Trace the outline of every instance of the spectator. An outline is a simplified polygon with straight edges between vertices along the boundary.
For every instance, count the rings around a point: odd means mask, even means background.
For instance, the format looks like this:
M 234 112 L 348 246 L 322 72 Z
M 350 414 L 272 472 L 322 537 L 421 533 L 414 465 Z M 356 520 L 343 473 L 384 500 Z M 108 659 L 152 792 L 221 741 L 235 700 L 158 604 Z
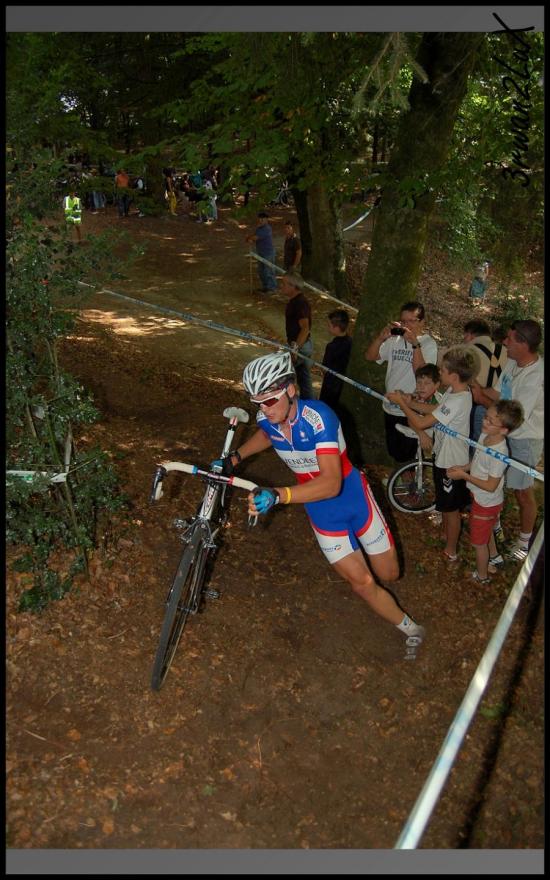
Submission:
M 477 362 L 472 352 L 459 347 L 448 349 L 443 358 L 441 369 L 441 381 L 447 388 L 439 404 L 423 404 L 424 408 L 431 408 L 431 414 L 419 415 L 407 401 L 402 392 L 394 391 L 387 394 L 389 399 L 398 403 L 407 416 L 410 426 L 416 431 L 430 429 L 437 421 L 461 435 L 468 436 L 470 412 L 472 403 L 472 396 L 468 387 L 477 369 Z M 461 509 L 467 506 L 470 500 L 464 479 L 451 479 L 447 469 L 457 466 L 462 468 L 469 463 L 468 444 L 463 440 L 440 431 L 435 431 L 434 442 L 434 479 L 436 495 L 436 510 L 442 513 L 446 544 L 442 554 L 448 562 L 454 563 L 458 561 L 457 549 L 461 525 Z
M 101 210 L 106 211 L 107 200 L 104 192 L 100 190 L 93 190 L 91 194 L 92 202 L 92 214 L 97 214 Z
M 311 358 L 313 350 L 313 343 L 311 337 L 311 306 L 302 291 L 304 282 L 301 276 L 288 273 L 281 278 L 282 292 L 288 296 L 288 301 L 285 311 L 285 320 L 287 341 L 293 353 L 292 358 L 301 398 L 310 400 L 314 399 L 309 363 L 303 358 Z
M 202 212 L 199 208 L 199 204 L 204 198 L 204 194 L 196 185 L 195 182 L 198 178 L 201 182 L 199 187 L 202 191 L 202 178 L 199 171 L 196 174 L 188 176 L 187 187 L 187 196 L 191 205 L 197 206 L 198 219 L 202 221 Z
M 503 342 L 507 349 L 508 359 L 501 375 L 493 388 L 483 388 L 476 382 L 472 383 L 473 398 L 487 407 L 499 399 L 516 400 L 522 405 L 525 420 L 519 427 L 510 432 L 507 439 L 511 458 L 535 468 L 542 454 L 544 433 L 544 361 L 537 353 L 542 340 L 542 326 L 534 319 L 514 320 Z M 537 504 L 534 492 L 534 478 L 510 465 L 506 477 L 506 487 L 514 490 L 515 497 L 519 507 L 520 521 L 519 535 L 509 554 L 511 558 L 522 561 L 526 558 L 537 516 Z
M 415 371 L 427 363 L 437 363 L 437 345 L 434 339 L 424 332 L 425 310 L 421 302 L 411 301 L 402 305 L 400 311 L 400 321 L 387 324 L 373 340 L 365 353 L 366 359 L 380 364 L 387 362 L 385 385 L 386 391 L 399 390 L 409 394 L 415 391 L 416 385 Z M 388 398 L 383 404 L 387 450 L 396 462 L 408 462 L 416 456 L 417 440 L 405 436 L 395 429 L 397 424 L 407 425 L 407 419 L 403 414 L 398 405 Z
M 189 175 L 190 182 L 195 189 L 198 190 L 203 186 L 203 180 L 201 170 L 197 170 Z
M 502 343 L 496 343 L 492 340 L 488 323 L 480 319 L 473 319 L 464 324 L 464 342 L 474 351 L 480 363 L 480 369 L 475 378 L 476 383 L 484 387 L 492 387 L 500 376 L 507 359 L 507 352 Z M 470 438 L 477 441 L 480 435 L 483 420 L 487 409 L 481 404 L 474 403 L 472 407 L 470 431 Z
M 187 172 L 184 173 L 179 180 L 176 190 L 176 195 L 185 214 L 188 214 L 190 210 L 191 204 L 189 197 L 190 186 Z
M 274 264 L 275 256 L 272 233 L 272 228 L 269 222 L 269 218 L 267 212 L 259 212 L 257 216 L 258 220 L 258 224 L 254 234 L 251 234 L 246 237 L 246 242 L 256 242 L 256 250 L 257 254 Z M 258 292 L 270 295 L 277 290 L 277 284 L 274 271 L 271 267 L 259 261 L 257 265 L 260 282 L 262 286 Z
M 344 309 L 336 309 L 328 314 L 328 329 L 333 338 L 326 346 L 322 364 L 343 375 L 346 373 L 352 346 L 352 338 L 348 335 L 349 315 Z M 327 404 L 339 414 L 339 400 L 343 385 L 343 381 L 329 373 L 325 373 L 322 384 L 319 399 Z
M 115 180 L 116 198 L 119 218 L 128 217 L 129 209 L 132 199 L 128 190 L 130 182 L 128 174 L 122 168 L 116 172 Z
M 469 297 L 474 303 L 479 303 L 483 301 L 485 297 L 490 264 L 486 259 L 476 267 L 474 278 L 469 289 Z
M 165 192 L 165 197 L 168 203 L 169 211 L 171 215 L 176 216 L 177 199 L 176 198 L 175 187 L 173 177 L 173 172 L 171 168 L 163 168 Z
M 78 243 L 82 244 L 81 230 L 82 210 L 81 201 L 77 194 L 75 189 L 73 188 L 65 198 L 63 204 L 66 222 L 69 227 L 73 227 L 76 231 Z
M 137 216 L 141 218 L 145 216 L 141 209 L 140 201 L 145 192 L 145 183 L 143 177 L 139 176 L 134 179 L 132 186 L 136 191 L 136 202 Z
M 297 271 L 301 261 L 302 253 L 301 243 L 294 230 L 293 224 L 289 222 L 284 223 L 285 238 L 284 242 L 283 265 L 285 272 L 293 272 Z
M 442 399 L 442 395 L 439 390 L 441 380 L 439 368 L 434 364 L 430 363 L 418 368 L 415 373 L 416 383 L 415 392 L 411 395 L 404 395 L 404 399 L 409 403 L 412 409 L 421 414 L 428 414 L 433 411 L 433 405 L 437 405 Z M 426 430 L 420 430 L 416 432 L 425 453 L 431 453 L 433 446 L 433 427 Z
M 211 178 L 206 178 L 204 185 L 206 190 L 205 194 L 208 205 L 208 214 L 206 222 L 210 222 L 210 220 L 217 220 L 218 218 L 216 202 L 217 198 Z
M 472 572 L 473 579 L 480 584 L 489 583 L 489 573 L 495 573 L 504 561 L 498 553 L 494 532 L 494 525 L 498 522 L 504 499 L 504 474 L 507 466 L 504 462 L 489 455 L 478 447 L 470 464 L 463 467 L 451 467 L 446 471 L 451 479 L 465 479 L 472 495 L 472 503 L 470 513 L 470 538 L 476 554 L 476 571 Z M 506 437 L 510 431 L 519 427 L 523 420 L 523 412 L 520 404 L 512 400 L 500 400 L 486 411 L 483 421 L 483 432 L 480 437 L 480 445 L 507 456 Z

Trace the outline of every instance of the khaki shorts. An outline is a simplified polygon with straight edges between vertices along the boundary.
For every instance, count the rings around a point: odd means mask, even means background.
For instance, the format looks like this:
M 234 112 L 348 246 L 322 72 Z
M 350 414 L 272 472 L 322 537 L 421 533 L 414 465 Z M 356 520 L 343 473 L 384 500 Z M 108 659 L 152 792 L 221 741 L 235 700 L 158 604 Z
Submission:
M 508 444 L 510 452 L 510 457 L 531 467 L 535 468 L 542 456 L 544 441 L 535 439 L 518 439 L 508 438 Z M 510 465 L 507 470 L 506 475 L 506 489 L 522 490 L 533 486 L 535 478 L 518 469 Z

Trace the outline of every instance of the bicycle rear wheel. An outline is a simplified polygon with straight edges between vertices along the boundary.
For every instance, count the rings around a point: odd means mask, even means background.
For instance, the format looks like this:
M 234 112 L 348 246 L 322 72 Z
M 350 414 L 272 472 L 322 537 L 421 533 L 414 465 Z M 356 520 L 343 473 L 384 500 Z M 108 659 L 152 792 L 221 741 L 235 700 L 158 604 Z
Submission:
M 159 691 L 165 679 L 173 659 L 185 625 L 190 614 L 194 614 L 198 611 L 206 573 L 206 563 L 211 549 L 205 546 L 201 539 L 200 531 L 196 528 L 182 555 L 167 601 L 166 610 L 152 672 L 151 688 Z
M 414 461 L 402 466 L 393 473 L 388 481 L 387 492 L 390 503 L 401 512 L 417 514 L 432 511 L 435 507 L 435 487 L 433 475 L 433 463 L 429 461 Z

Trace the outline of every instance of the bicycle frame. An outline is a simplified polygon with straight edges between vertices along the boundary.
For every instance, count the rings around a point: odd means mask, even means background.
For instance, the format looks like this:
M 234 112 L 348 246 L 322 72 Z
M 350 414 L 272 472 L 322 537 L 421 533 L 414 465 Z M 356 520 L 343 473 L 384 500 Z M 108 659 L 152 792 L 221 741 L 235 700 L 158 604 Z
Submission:
M 225 522 L 224 499 L 227 486 L 232 485 L 253 492 L 257 487 L 255 483 L 232 476 L 225 476 L 219 468 L 211 472 L 183 462 L 163 462 L 156 469 L 151 495 L 152 502 L 162 497 L 162 482 L 167 473 L 175 470 L 203 477 L 207 486 L 197 514 L 188 521 L 179 521 L 187 526 L 181 537 L 185 547 L 175 576 L 166 600 L 166 608 L 153 668 L 152 685 L 153 690 L 160 690 L 171 664 L 188 617 L 197 613 L 201 603 L 201 597 L 218 598 L 218 591 L 205 589 L 205 579 L 208 561 L 213 557 L 217 548 L 215 538 Z M 226 408 L 223 415 L 230 420 L 221 455 L 222 460 L 229 454 L 235 431 L 240 422 L 248 422 L 248 412 L 238 408 Z M 258 517 L 249 518 L 249 522 L 256 523 Z
M 154 479 L 150 498 L 151 502 L 159 500 L 163 496 L 162 482 L 165 475 L 171 471 L 179 471 L 191 474 L 204 476 L 209 484 L 205 493 L 198 515 L 202 519 L 211 519 L 215 502 L 222 486 L 224 492 L 227 485 L 235 485 L 253 492 L 257 485 L 236 477 L 225 477 L 221 472 L 203 470 L 194 465 L 176 461 L 167 461 L 161 463 L 157 468 Z M 225 438 L 220 458 L 226 458 L 231 447 L 236 429 L 239 423 L 247 423 L 249 419 L 248 412 L 236 407 L 229 407 L 224 410 L 223 414 L 230 422 Z

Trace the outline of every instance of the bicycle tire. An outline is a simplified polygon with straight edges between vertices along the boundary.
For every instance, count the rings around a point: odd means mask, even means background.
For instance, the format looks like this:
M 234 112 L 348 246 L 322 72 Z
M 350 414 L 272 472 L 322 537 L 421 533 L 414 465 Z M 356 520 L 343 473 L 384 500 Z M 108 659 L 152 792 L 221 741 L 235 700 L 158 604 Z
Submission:
M 184 550 L 167 599 L 167 605 L 153 667 L 151 686 L 153 690 L 160 690 L 163 684 L 173 659 L 189 615 L 197 613 L 206 573 L 206 564 L 211 548 L 205 546 L 201 540 L 200 530 L 196 529 Z
M 433 473 L 433 461 L 422 461 L 422 485 L 418 486 L 419 480 L 418 472 L 420 465 L 417 460 L 403 465 L 390 476 L 387 487 L 388 498 L 393 507 L 401 512 L 417 514 L 429 512 L 435 509 L 435 487 Z M 414 477 L 410 473 L 414 471 Z

